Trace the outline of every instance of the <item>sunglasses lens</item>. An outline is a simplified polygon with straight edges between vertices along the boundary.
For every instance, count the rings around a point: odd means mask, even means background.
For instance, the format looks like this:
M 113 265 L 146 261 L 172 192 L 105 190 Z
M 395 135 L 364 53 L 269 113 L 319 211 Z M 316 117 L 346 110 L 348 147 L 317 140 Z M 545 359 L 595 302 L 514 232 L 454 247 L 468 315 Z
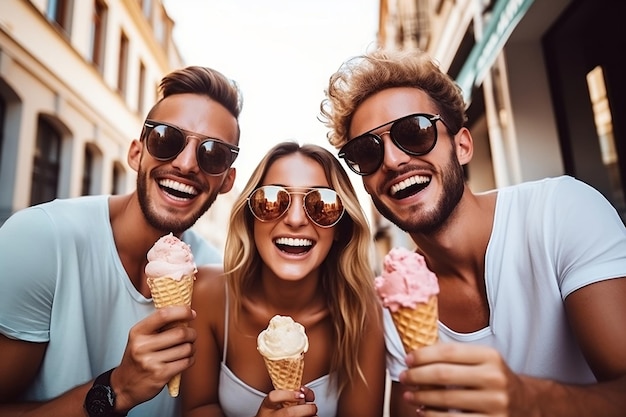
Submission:
M 380 165 L 383 159 L 384 153 L 382 144 L 378 138 L 370 134 L 366 134 L 349 141 L 341 150 L 340 155 L 346 162 L 351 169 L 358 174 L 363 175 L 367 175 L 376 171 Z
M 273 186 L 264 186 L 255 190 L 250 196 L 248 200 L 248 204 L 251 211 L 256 218 L 262 221 L 270 221 L 275 220 L 282 216 L 288 209 L 290 202 L 290 197 L 288 192 L 281 187 Z
M 412 116 L 401 119 L 393 123 L 390 130 L 390 133 L 393 139 L 399 147 L 410 154 L 419 155 L 423 155 L 431 151 L 435 144 L 437 133 L 435 125 L 430 119 L 422 115 L 412 115 Z
M 336 192 L 330 189 L 321 188 L 319 189 L 314 189 L 306 193 L 296 192 L 291 193 L 304 195 L 304 209 L 309 219 L 317 225 L 323 227 L 330 227 L 337 223 L 341 218 L 345 210 L 340 198 Z M 290 192 L 283 187 L 275 186 L 262 186 L 253 191 L 248 200 L 248 204 L 251 211 L 254 216 L 261 221 L 270 221 L 277 220 L 286 213 L 290 206 L 291 199 Z
M 339 221 L 343 214 L 344 208 L 340 198 L 334 190 L 328 189 L 314 189 L 307 193 L 304 200 L 305 209 L 310 219 L 318 225 L 324 227 L 328 227 L 333 225 Z
M 185 145 L 185 138 L 183 134 L 176 129 L 165 125 L 156 125 L 150 130 L 146 139 L 146 145 L 149 153 L 155 158 L 161 160 L 166 160 L 174 158 L 181 152 Z
M 230 148 L 220 142 L 213 140 L 207 140 L 200 145 L 198 149 L 198 156 L 197 154 L 198 163 L 202 170 L 209 174 L 216 175 L 223 173 L 229 168 L 234 160 L 233 156 L 234 156 Z

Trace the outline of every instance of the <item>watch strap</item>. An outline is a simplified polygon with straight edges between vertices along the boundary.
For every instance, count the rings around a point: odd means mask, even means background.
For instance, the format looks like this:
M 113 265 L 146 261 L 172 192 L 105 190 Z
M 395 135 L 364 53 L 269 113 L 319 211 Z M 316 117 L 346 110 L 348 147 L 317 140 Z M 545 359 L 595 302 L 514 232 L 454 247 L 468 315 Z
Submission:
M 106 387 L 110 393 L 112 397 L 113 401 L 113 407 L 115 404 L 115 394 L 113 389 L 112 389 L 110 381 L 112 372 L 116 368 L 112 368 L 96 377 L 93 384 L 92 389 L 98 385 Z M 111 410 L 107 415 L 107 417 L 126 417 L 128 413 L 118 413 Z
M 116 368 L 112 368 L 96 377 L 93 385 L 102 385 L 111 387 L 110 386 L 110 382 L 112 371 Z

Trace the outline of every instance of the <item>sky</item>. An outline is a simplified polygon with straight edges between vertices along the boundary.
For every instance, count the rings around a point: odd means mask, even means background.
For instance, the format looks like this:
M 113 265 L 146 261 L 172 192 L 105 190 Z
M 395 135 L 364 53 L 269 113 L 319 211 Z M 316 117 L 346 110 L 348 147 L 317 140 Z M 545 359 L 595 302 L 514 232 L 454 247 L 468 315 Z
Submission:
M 240 120 L 241 130 L 240 153 L 234 165 L 237 169 L 236 188 L 241 190 L 261 158 L 275 143 L 286 140 L 295 140 L 301 143 L 316 143 L 336 153 L 326 139 L 327 128 L 318 120 L 320 103 L 323 99 L 329 76 L 348 58 L 361 54 L 374 46 L 377 30 L 379 0 L 163 0 L 166 10 L 175 23 L 173 36 L 186 65 L 202 65 L 214 68 L 237 81 L 243 93 L 244 102 Z

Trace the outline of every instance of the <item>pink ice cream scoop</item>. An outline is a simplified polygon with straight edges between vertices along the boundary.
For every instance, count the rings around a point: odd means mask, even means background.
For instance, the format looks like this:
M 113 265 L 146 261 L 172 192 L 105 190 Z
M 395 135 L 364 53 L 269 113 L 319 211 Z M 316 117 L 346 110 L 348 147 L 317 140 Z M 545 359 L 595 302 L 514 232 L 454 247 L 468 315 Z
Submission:
M 419 254 L 403 248 L 394 248 L 384 257 L 382 276 L 375 277 L 375 286 L 383 305 L 393 312 L 402 307 L 414 309 L 418 304 L 427 302 L 431 296 L 439 293 L 438 281 L 435 274 L 429 270 L 423 257 Z
M 147 254 L 148 263 L 145 268 L 146 277 L 155 278 L 166 276 L 176 280 L 180 280 L 185 276 L 194 275 L 197 271 L 196 265 L 194 261 L 190 246 L 180 240 L 171 233 L 161 237 L 153 246 Z

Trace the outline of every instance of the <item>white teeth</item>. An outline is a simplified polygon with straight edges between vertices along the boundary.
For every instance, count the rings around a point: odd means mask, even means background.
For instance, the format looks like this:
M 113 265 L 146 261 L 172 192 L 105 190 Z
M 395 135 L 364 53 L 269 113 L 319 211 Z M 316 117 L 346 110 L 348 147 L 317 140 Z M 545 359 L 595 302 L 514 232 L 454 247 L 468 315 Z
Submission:
M 275 240 L 275 244 L 277 244 L 296 247 L 297 246 L 312 246 L 313 242 L 312 241 L 308 239 L 296 238 L 290 238 L 282 237 Z
M 192 195 L 196 195 L 198 194 L 197 190 L 193 187 L 189 185 L 178 182 L 171 179 L 164 179 L 160 181 L 159 180 L 159 184 L 164 187 Z
M 429 177 L 418 175 L 406 179 L 397 184 L 393 185 L 390 190 L 392 195 L 394 195 L 398 192 L 412 185 L 417 184 L 424 184 L 430 182 Z

